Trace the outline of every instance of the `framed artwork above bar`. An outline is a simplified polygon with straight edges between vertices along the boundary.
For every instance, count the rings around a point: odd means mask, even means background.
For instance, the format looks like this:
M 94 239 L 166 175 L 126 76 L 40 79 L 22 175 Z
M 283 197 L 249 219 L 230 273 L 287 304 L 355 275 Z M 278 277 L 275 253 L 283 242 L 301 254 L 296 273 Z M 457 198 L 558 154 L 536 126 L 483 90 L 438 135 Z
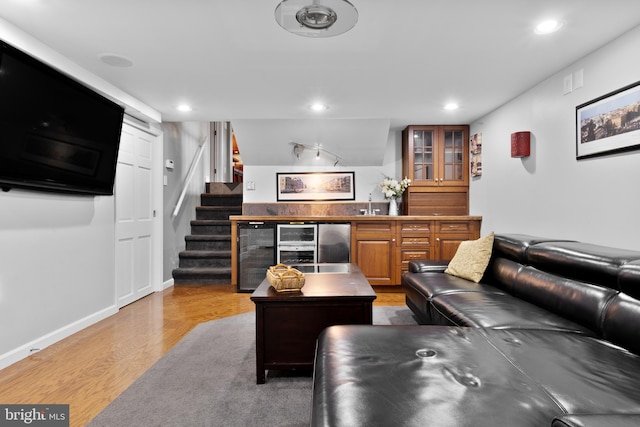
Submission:
M 355 200 L 355 172 L 293 172 L 291 173 L 277 173 L 277 201 L 326 201 L 349 200 Z

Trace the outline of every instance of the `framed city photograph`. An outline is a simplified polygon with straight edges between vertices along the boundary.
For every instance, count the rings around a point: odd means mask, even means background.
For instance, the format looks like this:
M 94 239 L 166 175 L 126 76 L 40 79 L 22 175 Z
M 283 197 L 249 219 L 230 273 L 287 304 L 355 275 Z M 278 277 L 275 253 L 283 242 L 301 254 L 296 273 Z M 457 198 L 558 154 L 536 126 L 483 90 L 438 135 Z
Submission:
M 626 151 L 640 149 L 640 81 L 632 84 L 576 107 L 576 153 L 577 159 L 581 159 L 611 154 Z
M 308 173 L 277 173 L 277 201 L 319 201 L 342 200 L 355 200 L 355 172 L 310 172 Z

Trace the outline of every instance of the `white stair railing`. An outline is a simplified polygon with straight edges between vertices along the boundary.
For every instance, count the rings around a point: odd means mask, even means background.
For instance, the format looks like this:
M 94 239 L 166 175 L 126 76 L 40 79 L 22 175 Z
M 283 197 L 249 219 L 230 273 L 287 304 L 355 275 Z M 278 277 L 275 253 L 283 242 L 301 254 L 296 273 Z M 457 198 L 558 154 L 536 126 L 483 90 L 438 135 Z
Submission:
M 207 138 L 205 135 L 195 154 L 188 172 L 185 180 L 183 186 L 182 190 L 172 214 L 172 218 L 176 217 L 180 211 L 185 197 L 188 190 L 188 187 L 195 172 L 196 167 L 200 160 L 202 156 Z

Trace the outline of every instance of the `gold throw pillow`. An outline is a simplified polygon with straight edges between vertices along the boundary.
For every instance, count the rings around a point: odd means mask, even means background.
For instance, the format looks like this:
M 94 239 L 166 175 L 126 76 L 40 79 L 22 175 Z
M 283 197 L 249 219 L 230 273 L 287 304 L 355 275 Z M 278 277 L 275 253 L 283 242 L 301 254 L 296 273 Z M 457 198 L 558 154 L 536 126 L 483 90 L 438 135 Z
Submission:
M 480 281 L 489 263 L 492 252 L 494 237 L 494 233 L 492 232 L 487 235 L 477 240 L 461 242 L 453 258 L 448 265 L 445 273 L 466 279 L 477 283 Z

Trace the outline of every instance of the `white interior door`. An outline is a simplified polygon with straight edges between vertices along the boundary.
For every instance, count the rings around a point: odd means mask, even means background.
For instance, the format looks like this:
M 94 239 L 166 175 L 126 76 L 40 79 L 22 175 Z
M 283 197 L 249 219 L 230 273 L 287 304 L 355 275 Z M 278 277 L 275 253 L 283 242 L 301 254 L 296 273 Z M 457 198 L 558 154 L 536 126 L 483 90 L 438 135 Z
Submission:
M 154 242 L 153 211 L 153 148 L 157 137 L 125 123 L 122 131 L 116 176 L 115 190 L 116 204 L 116 293 L 118 307 L 122 307 L 153 292 L 152 275 L 154 258 L 153 253 Z

